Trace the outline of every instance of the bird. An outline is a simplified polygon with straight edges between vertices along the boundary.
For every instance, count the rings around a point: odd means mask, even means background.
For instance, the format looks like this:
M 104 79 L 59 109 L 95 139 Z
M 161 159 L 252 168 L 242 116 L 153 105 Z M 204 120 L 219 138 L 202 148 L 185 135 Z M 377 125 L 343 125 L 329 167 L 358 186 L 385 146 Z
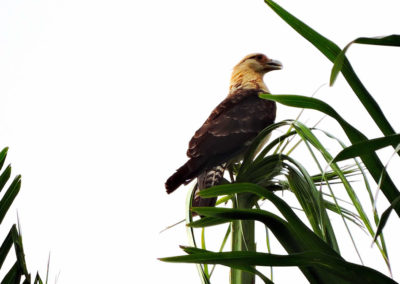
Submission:
M 258 133 L 268 126 L 274 123 L 276 116 L 276 102 L 259 98 L 259 93 L 270 93 L 263 80 L 264 75 L 270 71 L 283 69 L 280 61 L 272 59 L 261 53 L 253 53 L 244 57 L 233 69 L 230 81 L 229 92 L 227 96 L 211 113 L 202 126 L 198 129 L 190 140 L 187 155 L 189 160 L 167 179 L 165 185 L 168 195 L 181 186 L 189 183 L 197 177 L 197 188 L 192 203 L 192 207 L 206 206 L 211 207 L 215 206 L 216 198 L 202 198 L 197 195 L 198 191 L 220 184 L 223 180 L 224 171 L 232 162 L 240 160 L 246 150 Z

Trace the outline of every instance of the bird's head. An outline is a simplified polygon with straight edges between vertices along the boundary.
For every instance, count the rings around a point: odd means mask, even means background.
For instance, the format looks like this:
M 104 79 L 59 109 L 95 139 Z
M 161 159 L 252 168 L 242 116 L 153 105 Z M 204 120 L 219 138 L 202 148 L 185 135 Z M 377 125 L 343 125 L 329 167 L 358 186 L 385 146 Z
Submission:
M 241 60 L 234 68 L 232 74 L 230 86 L 230 93 L 232 93 L 238 89 L 248 89 L 255 88 L 262 89 L 267 92 L 269 92 L 263 81 L 264 74 L 270 71 L 282 69 L 282 65 L 279 61 L 275 60 L 269 58 L 263 54 L 259 53 L 254 53 L 248 55 Z
M 270 71 L 282 69 L 282 65 L 279 61 L 275 60 L 269 58 L 263 54 L 259 53 L 254 53 L 248 55 L 241 60 L 234 68 L 234 70 L 237 69 L 245 71 L 246 69 L 249 71 L 253 71 L 262 75 Z

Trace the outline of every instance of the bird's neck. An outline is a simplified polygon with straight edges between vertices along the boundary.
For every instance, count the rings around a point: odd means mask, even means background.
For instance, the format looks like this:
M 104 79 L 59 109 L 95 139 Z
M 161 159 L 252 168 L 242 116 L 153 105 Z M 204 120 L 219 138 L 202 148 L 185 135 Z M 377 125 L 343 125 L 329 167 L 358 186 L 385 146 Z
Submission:
M 263 74 L 261 74 L 252 70 L 246 69 L 235 69 L 232 74 L 230 84 L 229 93 L 230 95 L 234 93 L 236 91 L 240 89 L 258 89 L 262 90 L 266 92 L 270 92 L 269 91 L 267 87 L 263 81 Z

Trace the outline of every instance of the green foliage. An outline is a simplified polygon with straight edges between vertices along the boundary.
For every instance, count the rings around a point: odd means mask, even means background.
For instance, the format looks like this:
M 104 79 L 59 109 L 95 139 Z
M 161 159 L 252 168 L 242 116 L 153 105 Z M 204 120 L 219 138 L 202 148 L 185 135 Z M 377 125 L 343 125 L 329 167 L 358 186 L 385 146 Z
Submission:
M 333 42 L 320 34 L 295 17 L 273 1 L 271 0 L 265 0 L 265 3 L 295 30 L 312 44 L 333 63 L 341 52 L 341 49 Z M 377 103 L 372 96 L 364 86 L 353 69 L 346 56 L 343 61 L 341 72 L 361 102 L 384 135 L 396 134 L 394 130 L 388 121 Z
M 249 248 L 249 242 L 241 243 L 255 229 L 249 230 L 243 229 L 247 221 L 255 221 L 262 222 L 268 230 L 272 232 L 281 244 L 290 255 L 300 253 L 317 252 L 329 256 L 326 263 L 331 263 L 332 259 L 337 259 L 335 269 L 342 266 L 342 271 L 357 265 L 347 262 L 341 258 L 337 238 L 327 212 L 328 211 L 341 215 L 345 224 L 349 220 L 367 229 L 372 239 L 375 234 L 371 223 L 349 182 L 347 178 L 355 173 L 361 173 L 359 168 L 352 168 L 347 166 L 342 169 L 338 165 L 331 163 L 332 171 L 324 172 L 320 166 L 321 173 L 311 176 L 306 169 L 295 159 L 280 152 L 284 147 L 279 147 L 296 134 L 308 147 L 311 154 L 316 150 L 325 158 L 325 162 L 329 163 L 333 158 L 314 133 L 319 130 L 309 128 L 298 121 L 287 120 L 271 125 L 259 134 L 247 151 L 242 164 L 237 165 L 236 183 L 225 184 L 201 191 L 200 195 L 204 197 L 212 197 L 219 196 L 221 201 L 231 200 L 233 205 L 246 193 L 249 205 L 241 207 L 234 206 L 234 209 L 220 208 L 189 208 L 191 198 L 188 199 L 188 229 L 191 233 L 192 246 L 197 248 L 193 228 L 203 228 L 230 222 L 239 229 L 236 237 L 232 236 L 232 252 L 241 251 L 256 251 Z M 333 273 L 334 269 L 329 272 L 317 265 L 309 265 L 299 268 L 311 283 L 353 283 L 344 278 Z M 203 265 L 197 265 L 205 283 L 211 283 L 207 265 L 217 263 L 231 267 L 233 272 L 239 269 L 260 276 L 265 283 L 269 283 L 264 275 L 248 262 L 246 266 L 225 262 L 210 262 L 198 259 Z M 342 207 L 340 199 L 336 199 L 333 192 L 326 193 L 323 188 L 329 188 L 331 181 L 339 180 L 344 186 L 357 213 Z M 306 218 L 311 229 L 306 225 L 284 200 L 278 197 L 274 192 L 288 190 L 294 194 Z M 260 143 L 275 129 L 289 127 L 282 135 L 271 141 L 259 154 L 255 153 Z M 281 213 L 283 218 L 263 209 L 252 209 L 253 205 L 265 199 L 269 200 Z M 384 248 L 384 241 L 374 240 L 386 262 L 388 256 Z M 195 262 L 196 257 L 189 258 L 167 258 L 161 260 L 168 261 L 186 261 Z M 191 218 L 192 210 L 205 217 L 196 221 Z M 243 277 L 234 277 L 233 283 L 252 283 L 245 281 Z M 384 277 L 379 272 L 375 280 Z M 212 255 L 217 258 L 223 254 Z M 281 149 L 275 154 L 277 148 Z M 318 159 L 314 161 L 319 164 Z
M 16 261 L 9 271 L 5 275 L 1 282 L 3 284 L 9 283 L 11 284 L 20 283 L 23 278 L 23 284 L 27 283 L 31 283 L 31 276 L 27 269 L 24 252 L 22 238 L 20 231 L 15 224 L 14 224 L 9 231 L 0 248 L 0 270 L 2 269 L 4 262 L 9 255 L 12 247 L 14 246 Z M 21 176 L 17 175 L 8 187 L 0 200 L 0 225 L 9 209 L 20 190 L 21 184 Z M 0 175 L 0 192 L 5 187 L 11 176 L 11 167 L 9 164 L 4 171 Z M 8 148 L 4 148 L 0 153 L 0 171 L 4 164 L 7 154 Z M 33 283 L 43 283 L 38 273 Z
M 376 45 L 387 46 L 400 46 L 400 35 L 393 35 L 389 36 L 372 38 L 361 37 L 354 40 L 345 46 L 345 47 L 336 58 L 331 72 L 330 83 L 331 87 L 333 85 L 340 71 L 342 70 L 345 59 L 345 54 L 350 46 L 355 43 L 362 44 Z
M 160 260 L 171 262 L 184 262 L 197 264 L 203 283 L 211 283 L 207 265 L 214 264 L 224 265 L 231 268 L 231 283 L 238 284 L 254 283 L 254 279 L 245 275 L 252 274 L 261 278 L 264 283 L 273 283 L 272 277 L 268 277 L 257 270 L 256 266 L 297 266 L 310 283 L 396 283 L 392 279 L 373 269 L 346 261 L 340 254 L 339 240 L 331 223 L 328 212 L 340 215 L 357 252 L 356 242 L 347 223 L 349 221 L 366 230 L 377 247 L 390 270 L 389 259 L 383 234 L 383 229 L 393 209 L 400 217 L 400 193 L 376 153 L 381 148 L 392 146 L 399 155 L 400 139 L 376 102 L 357 76 L 345 54 L 352 43 L 388 46 L 400 46 L 400 34 L 376 38 L 359 38 L 351 42 L 342 50 L 333 42 L 320 34 L 271 0 L 264 0 L 268 6 L 297 32 L 310 42 L 333 63 L 330 81 L 332 86 L 340 71 L 356 95 L 384 136 L 370 140 L 341 116 L 333 107 L 318 99 L 296 95 L 281 95 L 261 94 L 260 97 L 292 107 L 315 110 L 331 117 L 339 123 L 352 144 L 348 148 L 338 139 L 326 131 L 308 127 L 297 120 L 287 120 L 273 124 L 265 129 L 254 139 L 241 163 L 232 165 L 231 175 L 235 178 L 229 183 L 201 191 L 200 197 L 219 197 L 218 205 L 231 201 L 233 208 L 190 208 L 191 200 L 187 202 L 188 215 L 186 219 L 191 245 L 182 249 L 189 255 L 164 258 Z M 201 250 L 196 244 L 194 228 L 205 228 L 211 226 L 222 226 L 225 222 L 232 225 L 232 251 L 222 252 L 226 236 L 219 252 L 206 251 L 204 242 Z M 271 231 L 286 251 L 288 255 L 278 255 L 262 252 L 256 252 L 254 244 L 254 222 L 261 222 L 265 227 L 267 233 Z M 391 204 L 379 218 L 368 181 L 367 174 L 371 175 Z M 371 203 L 362 205 L 348 178 L 356 174 L 362 175 Z M 312 175 L 307 170 L 311 163 L 300 163 L 290 154 L 302 142 L 309 153 L 310 160 L 318 167 L 319 173 Z M 318 131 L 345 149 L 335 156 L 331 154 L 318 137 Z M 277 196 L 276 192 L 290 191 L 295 196 L 302 213 L 297 215 L 288 202 Z M 344 188 L 350 202 L 337 197 L 333 189 L 333 184 L 339 184 Z M 256 152 L 264 138 L 280 129 L 280 135 L 265 145 L 261 152 Z M 279 215 L 262 208 L 263 200 L 268 200 L 279 211 Z M 354 165 L 341 166 L 337 162 L 353 158 Z M 294 137 L 301 138 L 299 142 L 286 151 Z M 205 217 L 194 221 L 191 216 L 193 211 Z M 373 213 L 373 220 L 366 213 L 365 206 L 370 206 Z M 242 202 L 247 200 L 246 206 L 237 206 Z M 267 246 L 269 252 L 269 237 L 266 238 Z M 358 161 L 357 157 L 361 158 L 362 164 Z M 346 208 L 350 204 L 352 209 Z M 238 270 L 244 271 L 241 275 Z

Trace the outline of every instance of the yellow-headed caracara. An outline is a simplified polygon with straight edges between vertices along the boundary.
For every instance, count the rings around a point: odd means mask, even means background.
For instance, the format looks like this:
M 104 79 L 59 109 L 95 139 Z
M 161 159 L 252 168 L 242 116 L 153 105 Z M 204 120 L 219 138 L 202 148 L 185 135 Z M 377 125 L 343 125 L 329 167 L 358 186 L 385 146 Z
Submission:
M 195 178 L 198 178 L 198 191 L 216 185 L 221 182 L 227 164 L 233 160 L 238 160 L 258 133 L 266 127 L 274 122 L 276 114 L 276 106 L 275 102 L 259 98 L 259 93 L 268 93 L 269 91 L 263 81 L 264 74 L 273 70 L 278 70 L 283 67 L 279 61 L 273 60 L 262 54 L 258 53 L 248 55 L 235 66 L 232 73 L 229 92 L 228 96 L 214 109 L 206 121 L 196 132 L 190 141 L 187 155 L 190 159 L 171 176 L 165 183 L 167 193 L 171 193 L 182 184 L 187 184 Z M 216 198 L 203 199 L 196 196 L 191 206 L 214 206 Z

